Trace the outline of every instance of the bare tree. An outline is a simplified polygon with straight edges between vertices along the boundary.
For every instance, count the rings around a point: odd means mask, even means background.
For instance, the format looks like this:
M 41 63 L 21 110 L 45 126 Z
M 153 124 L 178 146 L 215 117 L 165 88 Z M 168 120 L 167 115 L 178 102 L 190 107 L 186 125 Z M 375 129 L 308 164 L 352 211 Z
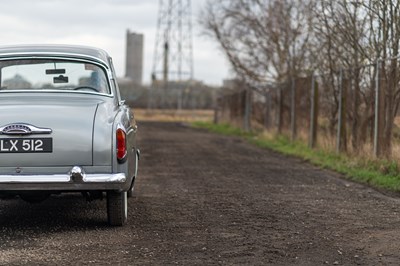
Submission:
M 382 125 L 383 129 L 380 138 L 381 147 L 380 154 L 386 156 L 390 156 L 391 152 L 394 120 L 398 110 L 400 102 L 399 69 L 399 62 L 400 22 L 400 1 L 396 0 L 370 0 L 366 3 L 362 3 L 369 18 L 369 41 L 371 45 L 368 56 L 373 60 L 381 59 L 381 86 L 383 98 L 382 101 L 383 109 L 382 116 L 383 120 Z
M 376 74 L 381 77 L 380 84 L 384 97 L 381 104 L 384 110 L 382 114 L 382 131 L 380 139 L 382 143 L 382 155 L 390 155 L 394 122 L 400 103 L 399 43 L 400 39 L 400 0 L 304 0 L 300 1 L 290 0 L 222 0 L 220 1 L 209 1 L 201 17 L 205 31 L 217 41 L 229 60 L 237 76 L 248 83 L 264 83 L 268 81 L 283 83 L 293 78 L 308 75 L 315 70 L 321 74 L 324 85 L 328 87 L 328 91 L 321 96 L 329 107 L 330 129 L 333 133 L 337 122 L 339 101 L 338 78 L 342 69 L 342 84 L 347 90 L 347 116 L 353 150 L 357 151 L 367 138 L 367 127 L 371 127 L 374 114 L 374 87 Z M 374 64 L 379 58 L 381 63 L 379 73 L 377 73 L 378 66 L 365 67 L 369 64 Z
M 259 0 L 239 0 L 231 1 L 208 2 L 201 21 L 206 31 L 216 39 L 227 56 L 234 70 L 239 77 L 247 81 L 262 82 L 267 80 L 279 82 L 285 81 L 288 77 L 298 75 L 303 72 L 305 66 L 308 65 L 307 60 L 310 27 L 307 15 L 310 3 L 306 1 L 276 0 L 265 1 Z
M 366 62 L 365 50 L 369 47 L 366 41 L 366 28 L 368 21 L 365 15 L 365 11 L 360 3 L 356 1 L 338 0 L 325 0 L 316 2 L 314 13 L 313 29 L 314 29 L 315 38 L 318 42 L 316 50 L 319 56 L 315 60 L 316 67 L 323 73 L 327 73 L 327 80 L 334 99 L 330 119 L 332 128 L 337 116 L 338 104 L 338 93 L 337 78 L 341 68 L 347 70 L 343 74 L 344 85 L 349 88 L 351 99 L 347 112 L 351 122 L 352 147 L 356 151 L 364 139 L 360 137 L 362 132 L 360 125 L 365 124 L 364 120 L 373 117 L 364 110 L 360 110 L 362 105 L 362 99 L 370 99 L 364 96 L 365 92 L 360 88 L 362 67 Z M 370 94 L 371 88 L 368 91 Z

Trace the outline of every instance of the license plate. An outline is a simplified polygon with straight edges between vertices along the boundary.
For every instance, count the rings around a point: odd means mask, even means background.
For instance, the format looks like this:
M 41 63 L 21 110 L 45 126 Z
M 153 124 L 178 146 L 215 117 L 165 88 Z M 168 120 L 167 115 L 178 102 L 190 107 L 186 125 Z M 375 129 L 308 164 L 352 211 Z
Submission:
M 50 153 L 53 151 L 53 147 L 52 138 L 8 138 L 6 139 L 0 139 L 0 153 Z

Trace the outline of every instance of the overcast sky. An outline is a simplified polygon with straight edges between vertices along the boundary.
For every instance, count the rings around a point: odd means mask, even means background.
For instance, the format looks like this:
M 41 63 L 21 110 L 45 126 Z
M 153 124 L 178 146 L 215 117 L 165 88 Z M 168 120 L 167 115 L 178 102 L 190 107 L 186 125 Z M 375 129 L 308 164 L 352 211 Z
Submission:
M 0 45 L 19 44 L 42 44 L 50 43 L 90 45 L 105 49 L 113 58 L 118 76 L 125 76 L 125 37 L 127 28 L 134 32 L 143 33 L 145 37 L 144 62 L 144 83 L 149 83 L 152 64 L 159 0 L 29 0 L 2 1 L 0 12 Z M 215 42 L 200 34 L 202 30 L 198 23 L 198 15 L 206 0 L 192 0 L 194 53 L 194 79 L 201 80 L 210 85 L 222 85 L 222 79 L 229 78 L 229 67 L 225 58 Z

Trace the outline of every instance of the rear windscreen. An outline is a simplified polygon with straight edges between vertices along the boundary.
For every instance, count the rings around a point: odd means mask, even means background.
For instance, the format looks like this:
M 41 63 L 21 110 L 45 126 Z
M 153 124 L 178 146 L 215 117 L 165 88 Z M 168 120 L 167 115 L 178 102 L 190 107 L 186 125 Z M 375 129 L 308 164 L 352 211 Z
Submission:
M 95 64 L 78 61 L 72 61 L 56 59 L 20 59 L 16 60 L 6 60 L 0 61 L 1 77 L 1 84 L 0 91 L 21 90 L 45 90 L 68 91 L 81 91 L 110 94 L 110 88 L 105 70 L 101 67 Z

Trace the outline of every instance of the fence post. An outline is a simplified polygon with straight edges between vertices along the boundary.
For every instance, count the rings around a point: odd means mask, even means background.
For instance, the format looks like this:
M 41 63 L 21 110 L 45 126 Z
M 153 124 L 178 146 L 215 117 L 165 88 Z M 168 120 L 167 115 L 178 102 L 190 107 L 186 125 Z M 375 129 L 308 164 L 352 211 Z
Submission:
M 184 86 L 181 85 L 183 84 L 179 84 L 177 87 L 178 91 L 177 100 L 177 110 L 180 111 L 182 110 L 183 100 L 183 94 Z
M 153 79 L 152 83 L 147 90 L 147 111 L 148 111 L 153 108 L 155 107 L 153 106 L 152 105 L 153 95 L 153 91 L 155 88 L 155 82 Z
M 296 89 L 295 79 L 293 76 L 291 79 L 291 139 L 293 142 L 296 138 L 297 133 L 296 122 Z
M 245 105 L 244 124 L 244 130 L 245 132 L 249 132 L 251 129 L 251 103 L 252 105 L 251 98 L 251 88 L 248 86 L 246 86 L 245 97 Z
M 316 75 L 312 74 L 311 85 L 311 104 L 310 121 L 309 146 L 310 148 L 314 148 L 317 142 L 317 126 L 318 120 L 317 122 L 318 116 L 318 84 L 316 81 L 315 76 Z
M 381 61 L 378 59 L 376 66 L 375 88 L 375 107 L 374 128 L 374 156 L 376 157 L 380 157 L 381 153 L 380 139 L 381 137 L 380 131 L 381 133 L 379 117 L 380 119 L 380 107 L 381 109 L 380 102 L 381 95 L 380 88 L 380 65 Z
M 270 115 L 271 106 L 270 93 L 268 89 L 266 90 L 265 91 L 265 113 L 264 122 L 264 126 L 266 129 L 270 129 L 271 120 Z
M 283 113 L 283 99 L 282 86 L 280 83 L 278 90 L 278 120 L 277 118 L 278 126 L 278 134 L 281 134 L 282 132 Z
M 344 112 L 345 114 L 345 98 L 343 76 L 343 69 L 340 69 L 339 84 L 339 96 L 338 117 L 337 136 L 336 147 L 337 154 L 346 150 L 346 144 L 343 142 L 347 141 L 344 138 L 344 134 L 346 134 L 345 129 Z
M 221 108 L 220 103 L 221 99 L 218 95 L 215 100 L 214 107 L 214 117 L 213 122 L 214 124 L 218 124 L 219 122 L 219 109 Z

